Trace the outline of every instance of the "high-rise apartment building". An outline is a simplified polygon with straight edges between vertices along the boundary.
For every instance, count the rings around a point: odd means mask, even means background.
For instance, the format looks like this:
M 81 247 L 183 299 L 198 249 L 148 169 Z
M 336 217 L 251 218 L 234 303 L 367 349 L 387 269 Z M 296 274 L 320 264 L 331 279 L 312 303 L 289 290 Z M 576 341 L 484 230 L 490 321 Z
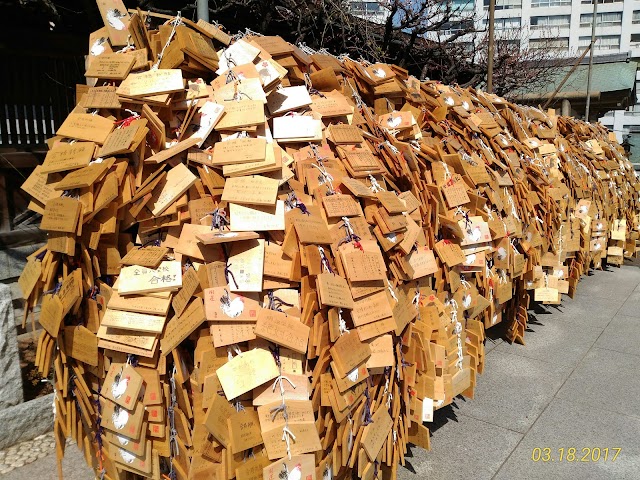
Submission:
M 593 0 L 495 0 L 495 27 L 497 36 L 505 29 L 520 29 L 521 46 L 525 48 L 555 48 L 560 54 L 569 58 L 579 56 L 591 40 L 591 25 L 593 14 Z M 596 23 L 596 40 L 594 55 L 600 56 L 622 53 L 632 60 L 640 59 L 640 0 L 598 0 Z M 640 94 L 634 105 L 627 109 L 608 112 L 600 121 L 615 132 L 620 141 L 627 132 L 632 134 L 640 154 Z M 473 21 L 479 29 L 487 26 L 489 0 L 450 0 L 452 7 L 459 12 L 460 22 L 450 22 L 440 34 L 453 34 L 468 21 Z M 379 23 L 387 18 L 387 11 L 376 1 L 349 0 L 354 14 Z M 458 41 L 466 41 L 464 36 Z M 640 82 L 640 74 L 636 82 Z
M 349 0 L 349 6 L 352 13 L 357 16 L 375 23 L 383 23 L 388 17 L 389 12 L 380 4 L 382 3 L 375 0 L 370 1 L 356 0 Z
M 549 41 L 541 39 L 550 35 L 553 39 L 552 44 L 563 55 L 570 57 L 578 57 L 590 43 L 593 14 L 593 0 L 496 0 L 495 29 L 518 28 L 522 31 L 522 47 L 535 48 L 538 44 L 548 49 Z M 596 20 L 596 39 L 594 55 L 626 54 L 630 59 L 640 59 L 640 1 L 632 0 L 598 0 Z M 631 133 L 640 148 L 640 95 L 636 100 L 636 104 L 626 110 L 611 111 L 598 120 L 616 133 L 620 141 L 624 134 Z M 489 0 L 474 1 L 475 18 L 486 26 Z M 636 76 L 636 86 L 640 80 L 640 76 Z

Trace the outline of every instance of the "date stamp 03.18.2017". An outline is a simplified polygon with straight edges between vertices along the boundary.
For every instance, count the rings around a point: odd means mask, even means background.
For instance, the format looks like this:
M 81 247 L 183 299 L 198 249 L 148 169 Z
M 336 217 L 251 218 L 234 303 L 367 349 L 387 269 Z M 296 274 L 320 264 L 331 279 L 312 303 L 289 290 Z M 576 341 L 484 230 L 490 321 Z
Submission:
M 536 447 L 532 449 L 531 460 L 535 462 L 615 462 L 618 458 L 623 448 L 614 447 L 612 448 L 606 447 L 587 447 L 579 448 L 573 447 L 552 449 L 554 448 L 546 448 Z

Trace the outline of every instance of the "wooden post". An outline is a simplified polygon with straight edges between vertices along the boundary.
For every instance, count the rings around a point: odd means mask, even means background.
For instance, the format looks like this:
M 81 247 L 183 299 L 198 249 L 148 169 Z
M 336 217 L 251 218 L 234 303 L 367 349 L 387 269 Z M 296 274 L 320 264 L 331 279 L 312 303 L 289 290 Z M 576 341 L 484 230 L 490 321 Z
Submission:
M 494 52 L 494 34 L 495 28 L 494 24 L 495 16 L 495 0 L 490 0 L 489 7 L 489 28 L 488 51 L 487 74 L 487 93 L 493 93 L 493 74 Z
M 589 65 L 588 70 L 587 87 L 586 96 L 585 117 L 585 121 L 589 123 L 590 105 L 590 99 L 592 72 L 593 58 L 593 54 L 596 38 L 595 34 L 596 30 L 597 12 L 597 4 L 598 0 L 593 0 L 593 12 L 592 23 L 590 49 Z

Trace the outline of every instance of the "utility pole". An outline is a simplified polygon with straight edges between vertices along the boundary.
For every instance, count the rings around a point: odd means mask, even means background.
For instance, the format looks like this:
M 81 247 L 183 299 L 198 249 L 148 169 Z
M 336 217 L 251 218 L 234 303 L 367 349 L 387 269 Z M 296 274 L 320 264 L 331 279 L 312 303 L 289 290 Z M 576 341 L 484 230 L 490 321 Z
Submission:
M 593 11 L 592 22 L 590 50 L 588 72 L 586 97 L 585 116 L 585 120 L 589 123 L 590 105 L 591 83 L 592 76 L 593 54 L 595 45 L 596 37 L 597 0 L 593 0 Z
M 493 93 L 493 73 L 494 51 L 494 32 L 495 4 L 495 0 L 490 0 L 489 7 L 489 30 L 487 66 L 487 93 Z
M 208 0 L 197 0 L 197 16 L 199 20 L 203 20 L 207 22 L 209 22 L 209 15 Z

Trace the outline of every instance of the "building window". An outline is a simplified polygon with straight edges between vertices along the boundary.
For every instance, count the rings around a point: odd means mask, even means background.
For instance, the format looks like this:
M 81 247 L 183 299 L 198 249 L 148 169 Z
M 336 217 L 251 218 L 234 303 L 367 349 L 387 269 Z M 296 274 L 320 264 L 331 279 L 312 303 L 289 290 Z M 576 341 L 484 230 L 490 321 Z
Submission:
M 463 52 L 468 55 L 470 55 L 474 54 L 476 46 L 473 42 L 459 42 L 459 44 L 462 48 Z
M 624 0 L 597 0 L 597 3 L 600 4 L 619 3 L 620 3 Z M 593 0 L 582 0 L 581 3 L 584 4 L 590 4 L 592 5 L 594 3 Z
M 513 9 L 522 7 L 522 0 L 495 0 L 495 10 L 502 10 Z M 484 8 L 488 10 L 489 6 L 490 0 L 484 0 Z
M 614 35 L 604 35 L 602 36 L 596 36 L 595 50 L 619 50 L 620 46 L 620 36 Z M 579 39 L 579 47 L 586 47 L 590 44 L 591 40 L 591 36 L 580 36 Z
M 571 0 L 531 0 L 531 8 L 553 7 L 564 6 L 571 6 Z
M 496 48 L 499 52 L 500 50 L 505 51 L 510 51 L 519 50 L 521 45 L 520 40 L 516 39 L 496 39 Z
M 604 13 L 598 13 L 596 19 L 596 26 L 601 26 L 605 27 L 610 26 L 620 26 L 622 23 L 622 12 L 608 12 Z M 580 14 L 580 27 L 591 27 L 592 17 L 593 19 L 593 14 Z
M 452 35 L 456 34 L 461 31 L 465 30 L 472 31 L 474 25 L 473 20 L 467 20 L 453 21 L 445 23 L 441 27 L 440 33 L 444 35 Z
M 475 6 L 475 5 L 473 0 L 452 0 L 452 10 L 454 11 L 465 10 L 473 10 Z
M 634 12 L 633 10 L 632 23 L 635 24 L 640 24 L 640 10 L 635 10 Z
M 549 38 L 533 39 L 529 39 L 529 49 L 544 49 L 561 50 L 568 49 L 569 45 L 569 38 L 563 37 L 565 38 L 561 38 L 547 39 Z
M 521 17 L 512 17 L 510 18 L 496 18 L 494 21 L 494 26 L 496 30 L 500 30 L 520 28 L 521 26 Z M 488 19 L 484 18 L 483 21 L 483 25 L 485 28 L 488 24 Z
M 379 13 L 382 9 L 381 5 L 377 2 L 352 1 L 350 5 L 352 12 L 357 14 L 374 13 Z
M 635 46 L 638 46 L 636 45 L 640 44 L 640 34 L 636 33 L 637 34 L 631 34 L 630 39 L 630 43 Z
M 537 29 L 551 27 L 559 28 L 562 27 L 570 27 L 570 15 L 550 15 L 548 16 L 535 16 L 530 19 L 532 29 Z

